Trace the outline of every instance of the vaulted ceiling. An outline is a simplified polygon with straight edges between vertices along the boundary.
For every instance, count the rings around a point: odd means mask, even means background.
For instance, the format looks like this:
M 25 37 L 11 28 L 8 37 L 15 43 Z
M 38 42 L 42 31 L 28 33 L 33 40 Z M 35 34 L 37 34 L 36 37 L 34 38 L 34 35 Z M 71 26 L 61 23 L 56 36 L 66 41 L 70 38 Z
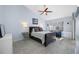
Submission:
M 58 18 L 62 17 L 71 16 L 73 12 L 76 12 L 77 6 L 75 5 L 46 5 L 49 9 L 48 10 L 54 11 L 52 13 L 48 13 L 48 15 L 42 14 L 44 15 L 40 15 L 40 12 L 37 11 L 42 10 L 44 10 L 44 5 L 26 5 L 24 6 L 30 9 L 30 10 L 36 14 L 44 19 L 49 19 Z

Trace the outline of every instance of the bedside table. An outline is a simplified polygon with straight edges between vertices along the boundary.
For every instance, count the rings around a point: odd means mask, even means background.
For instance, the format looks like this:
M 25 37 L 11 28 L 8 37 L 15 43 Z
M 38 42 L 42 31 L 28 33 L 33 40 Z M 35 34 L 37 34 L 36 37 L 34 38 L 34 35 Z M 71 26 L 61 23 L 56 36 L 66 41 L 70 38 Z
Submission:
M 61 32 L 56 32 L 56 37 L 61 38 L 62 35 Z
M 25 39 L 29 39 L 29 33 L 27 32 L 23 32 L 22 34 L 24 38 Z

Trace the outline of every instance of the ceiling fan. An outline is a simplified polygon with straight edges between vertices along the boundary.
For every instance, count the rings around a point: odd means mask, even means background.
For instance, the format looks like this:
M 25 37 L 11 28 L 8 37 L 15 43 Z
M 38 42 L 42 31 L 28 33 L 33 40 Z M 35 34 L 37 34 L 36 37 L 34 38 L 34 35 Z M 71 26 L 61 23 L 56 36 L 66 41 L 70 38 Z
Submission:
M 47 14 L 52 12 L 53 11 L 48 11 L 48 6 L 47 8 L 45 4 L 44 6 L 44 10 L 39 10 L 39 12 L 41 12 L 40 16 L 41 15 L 45 13 L 45 15 L 49 15 Z

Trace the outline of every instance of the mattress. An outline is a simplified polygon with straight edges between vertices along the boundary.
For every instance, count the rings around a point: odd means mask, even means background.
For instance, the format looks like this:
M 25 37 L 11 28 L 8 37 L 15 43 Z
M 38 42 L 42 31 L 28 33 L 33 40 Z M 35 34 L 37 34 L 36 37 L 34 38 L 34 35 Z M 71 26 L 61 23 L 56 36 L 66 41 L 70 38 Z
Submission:
M 32 31 L 31 36 L 33 36 L 40 39 L 42 42 L 43 45 L 45 41 L 45 34 L 50 33 L 52 32 L 48 31 L 41 31 L 39 32 L 33 32 Z

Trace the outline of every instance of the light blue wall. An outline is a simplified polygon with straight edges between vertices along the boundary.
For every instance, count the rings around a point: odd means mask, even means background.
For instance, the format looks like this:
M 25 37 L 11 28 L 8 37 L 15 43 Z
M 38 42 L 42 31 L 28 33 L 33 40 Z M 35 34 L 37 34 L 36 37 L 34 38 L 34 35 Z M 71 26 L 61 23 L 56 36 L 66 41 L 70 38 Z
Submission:
M 3 6 L 0 6 L 0 24 L 1 24 L 4 22 L 3 17 L 4 19 L 3 14 L 4 14 L 3 10 Z
M 13 37 L 14 42 L 15 41 L 22 40 L 23 38 L 21 34 L 24 30 L 23 29 L 21 23 L 21 21 L 27 21 L 27 22 L 29 26 L 33 26 L 32 22 L 32 18 L 38 18 L 39 21 L 40 19 L 39 23 L 41 21 L 40 17 L 27 8 L 23 6 L 13 6 L 9 5 L 11 6 L 3 6 L 4 12 L 4 19 L 3 17 L 6 31 L 6 33 L 12 33 Z

